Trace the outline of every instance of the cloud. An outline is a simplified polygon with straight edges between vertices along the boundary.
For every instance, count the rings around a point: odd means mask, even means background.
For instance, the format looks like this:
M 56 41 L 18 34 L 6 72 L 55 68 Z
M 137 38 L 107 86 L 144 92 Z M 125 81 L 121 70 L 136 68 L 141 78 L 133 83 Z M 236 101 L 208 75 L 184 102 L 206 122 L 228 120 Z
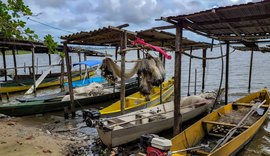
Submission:
M 50 25 L 74 32 L 83 31 L 87 31 L 110 25 L 117 26 L 128 22 L 131 25 L 127 29 L 134 31 L 151 28 L 152 27 L 161 25 L 162 22 L 157 22 L 154 20 L 163 16 L 172 16 L 192 13 L 209 9 L 215 7 L 226 6 L 250 2 L 255 0 L 204 0 L 203 2 L 199 0 L 169 0 L 171 1 L 158 0 L 84 0 L 68 1 L 64 0 L 25 0 L 25 2 L 35 14 L 43 13 L 37 17 L 32 17 L 37 20 Z M 42 26 L 37 26 L 37 23 L 29 23 L 28 26 L 33 26 L 33 28 L 37 33 L 42 32 L 41 34 L 48 32 L 57 37 L 61 36 L 61 33 L 67 33 Z M 169 24 L 163 22 L 163 26 Z

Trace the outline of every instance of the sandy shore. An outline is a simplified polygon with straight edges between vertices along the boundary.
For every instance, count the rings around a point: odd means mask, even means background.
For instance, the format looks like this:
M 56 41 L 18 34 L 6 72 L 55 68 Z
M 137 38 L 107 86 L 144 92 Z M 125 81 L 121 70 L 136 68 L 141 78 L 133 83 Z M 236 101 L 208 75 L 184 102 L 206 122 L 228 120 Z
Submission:
M 70 147 L 76 146 L 78 147 L 86 145 L 89 143 L 89 136 L 78 132 L 79 129 L 78 124 L 78 120 L 69 121 L 65 121 L 63 118 L 55 116 L 29 116 L 31 117 L 12 118 L 8 118 L 0 119 L 0 155 L 11 156 L 18 156 L 25 155 L 29 156 L 44 155 L 56 156 L 63 155 L 70 155 Z M 80 127 L 85 127 L 84 125 Z

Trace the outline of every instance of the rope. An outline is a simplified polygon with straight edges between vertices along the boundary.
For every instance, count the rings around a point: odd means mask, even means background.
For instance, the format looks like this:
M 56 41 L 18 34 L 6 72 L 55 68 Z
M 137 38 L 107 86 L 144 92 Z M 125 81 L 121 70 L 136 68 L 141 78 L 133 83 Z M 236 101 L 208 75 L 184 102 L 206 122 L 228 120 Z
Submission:
M 203 59 L 210 60 L 222 58 L 227 56 L 227 54 L 223 55 L 223 52 L 221 56 L 213 57 L 211 57 L 205 58 L 193 55 L 191 55 L 185 52 L 181 52 L 185 55 L 193 58 L 199 59 Z M 235 49 L 231 52 L 230 53 L 230 54 L 234 52 L 235 52 L 236 49 Z
M 213 105 L 210 112 L 211 113 L 216 105 L 218 97 L 219 97 L 221 93 L 221 89 L 223 80 L 224 66 L 224 62 L 223 58 L 224 57 L 221 57 L 222 67 L 221 72 L 220 82 L 218 91 Z M 223 53 L 222 46 L 219 40 L 220 48 L 221 56 L 224 56 L 223 55 Z

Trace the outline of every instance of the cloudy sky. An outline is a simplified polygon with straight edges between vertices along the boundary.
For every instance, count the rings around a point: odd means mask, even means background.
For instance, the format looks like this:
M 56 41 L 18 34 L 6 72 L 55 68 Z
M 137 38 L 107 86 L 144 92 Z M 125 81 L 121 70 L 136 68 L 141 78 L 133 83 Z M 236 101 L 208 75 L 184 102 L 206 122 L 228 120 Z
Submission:
M 110 25 L 117 26 L 128 22 L 131 25 L 126 29 L 134 31 L 148 29 L 155 26 L 164 25 L 168 25 L 167 23 L 155 21 L 155 19 L 165 16 L 184 14 L 196 12 L 216 7 L 225 6 L 255 1 L 259 0 L 71 0 L 24 0 L 25 2 L 30 8 L 35 16 L 29 18 L 38 22 L 25 19 L 27 22 L 29 27 L 33 29 L 38 34 L 41 39 L 47 34 L 53 35 L 56 40 L 60 41 L 59 36 L 66 35 L 72 32 L 87 31 Z M 185 32 L 183 36 L 196 40 L 200 40 L 200 38 L 191 33 Z M 39 22 L 49 25 L 48 26 L 38 23 Z M 51 26 L 56 28 L 55 28 L 48 27 Z M 62 29 L 60 30 L 56 29 L 57 28 Z

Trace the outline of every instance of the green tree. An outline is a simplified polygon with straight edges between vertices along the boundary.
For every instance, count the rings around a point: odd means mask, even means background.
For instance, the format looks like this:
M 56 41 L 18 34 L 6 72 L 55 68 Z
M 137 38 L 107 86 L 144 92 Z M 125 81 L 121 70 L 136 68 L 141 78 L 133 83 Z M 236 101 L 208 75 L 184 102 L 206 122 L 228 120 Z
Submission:
M 58 45 L 57 42 L 54 41 L 53 37 L 49 34 L 45 36 L 44 39 L 44 43 L 48 48 L 49 53 L 52 54 L 57 54 L 61 56 L 62 57 L 64 57 L 64 53 L 57 50 Z
M 26 22 L 22 20 L 22 17 L 29 16 L 33 15 L 32 14 L 31 9 L 30 11 L 29 7 L 24 4 L 23 0 L 9 0 L 5 3 L 2 1 L 0 1 L 0 37 L 12 38 L 23 39 L 33 40 L 38 38 L 38 37 L 34 32 L 34 31 L 27 27 L 26 26 Z

